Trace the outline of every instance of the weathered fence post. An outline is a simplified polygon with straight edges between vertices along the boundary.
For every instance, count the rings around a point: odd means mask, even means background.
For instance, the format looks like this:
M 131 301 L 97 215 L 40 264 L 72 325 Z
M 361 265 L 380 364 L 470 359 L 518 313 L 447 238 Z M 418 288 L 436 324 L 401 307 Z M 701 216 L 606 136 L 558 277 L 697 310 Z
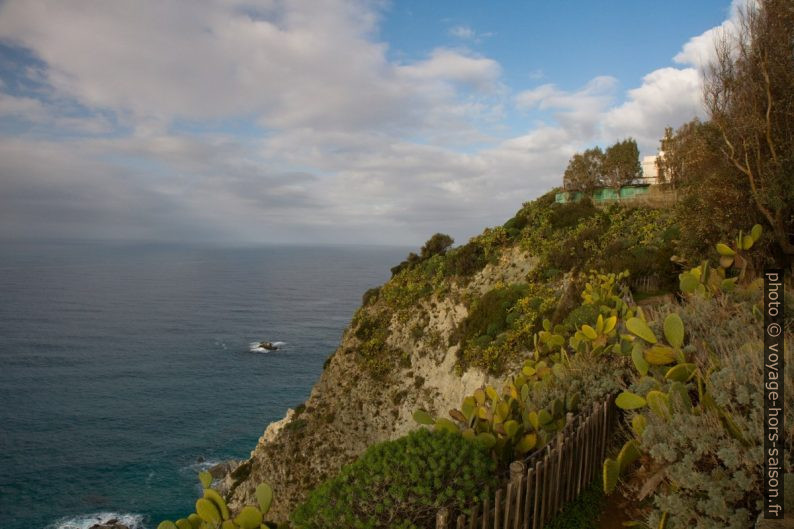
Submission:
M 513 529 L 519 529 L 522 513 L 522 501 L 523 491 L 522 489 L 524 478 L 526 471 L 526 464 L 522 461 L 515 461 L 510 464 L 510 481 L 512 482 L 513 486 L 515 500 L 513 506 Z
M 470 518 L 469 529 L 477 529 L 477 525 L 479 512 L 479 505 L 475 505 L 470 516 Z
M 501 501 L 504 494 L 503 489 L 499 489 L 496 493 L 494 503 L 494 522 L 493 529 L 499 529 L 501 518 L 501 509 L 503 508 L 502 501 Z
M 523 521 L 523 529 L 529 529 L 531 525 L 529 525 L 532 514 L 532 501 L 534 497 L 533 493 L 534 477 L 534 468 L 529 468 L 526 478 L 526 486 Z
M 532 524 L 533 529 L 539 529 L 543 526 L 539 519 L 540 515 L 540 509 L 542 486 L 541 473 L 542 475 L 542 465 L 541 461 L 538 461 L 535 466 L 534 500 L 533 503 L 533 526 Z
M 443 507 L 437 512 L 436 521 L 436 526 L 435 524 L 436 529 L 448 529 L 449 515 L 449 511 L 447 507 Z
M 509 529 L 510 522 L 511 516 L 511 511 L 513 492 L 515 488 L 516 483 L 512 480 L 507 484 L 506 493 L 504 500 L 504 508 L 503 529 Z

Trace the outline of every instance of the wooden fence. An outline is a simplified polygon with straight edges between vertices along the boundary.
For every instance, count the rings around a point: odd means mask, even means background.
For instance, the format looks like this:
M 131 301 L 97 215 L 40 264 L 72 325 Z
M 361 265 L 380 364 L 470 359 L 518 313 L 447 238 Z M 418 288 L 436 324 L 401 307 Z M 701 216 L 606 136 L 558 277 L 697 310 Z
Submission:
M 600 403 L 594 403 L 593 407 L 575 416 L 569 413 L 565 427 L 552 442 L 526 459 L 513 462 L 510 466 L 510 478 L 507 484 L 482 503 L 475 506 L 470 514 L 459 514 L 456 518 L 445 508 L 438 511 L 436 519 L 436 529 L 449 529 L 452 521 L 456 529 L 540 529 L 563 509 L 564 505 L 578 497 L 600 473 L 610 438 L 617 422 L 617 413 L 613 395 Z
M 660 279 L 657 274 L 653 274 L 630 279 L 630 284 L 633 290 L 644 293 L 658 291 L 660 284 Z

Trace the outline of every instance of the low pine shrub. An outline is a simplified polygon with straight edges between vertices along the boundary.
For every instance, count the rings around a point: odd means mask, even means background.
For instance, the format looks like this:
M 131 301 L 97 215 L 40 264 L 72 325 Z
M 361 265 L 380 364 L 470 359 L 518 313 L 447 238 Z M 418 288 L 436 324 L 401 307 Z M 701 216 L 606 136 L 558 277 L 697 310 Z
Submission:
M 452 433 L 420 429 L 396 440 L 373 445 L 355 462 L 344 467 L 337 476 L 327 481 L 311 492 L 305 502 L 298 506 L 291 517 L 294 526 L 306 529 L 323 529 L 333 527 L 381 529 L 433 528 L 436 514 L 440 508 L 447 507 L 453 512 L 463 512 L 468 508 L 467 501 L 472 498 L 482 501 L 495 487 L 495 464 L 488 454 L 474 443 Z

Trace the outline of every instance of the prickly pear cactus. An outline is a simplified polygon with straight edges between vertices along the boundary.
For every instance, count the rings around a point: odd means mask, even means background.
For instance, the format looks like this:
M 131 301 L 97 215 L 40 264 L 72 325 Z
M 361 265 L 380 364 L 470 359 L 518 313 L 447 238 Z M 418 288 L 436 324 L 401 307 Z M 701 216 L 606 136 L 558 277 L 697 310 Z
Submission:
M 156 529 L 266 529 L 263 520 L 271 505 L 273 497 L 273 492 L 270 486 L 264 483 L 260 484 L 256 490 L 256 496 L 259 507 L 249 506 L 244 506 L 239 513 L 233 519 L 224 498 L 215 490 L 209 487 L 212 479 L 207 471 L 199 473 L 199 479 L 203 487 L 203 497 L 196 500 L 196 512 L 174 522 L 168 520 L 162 521 Z

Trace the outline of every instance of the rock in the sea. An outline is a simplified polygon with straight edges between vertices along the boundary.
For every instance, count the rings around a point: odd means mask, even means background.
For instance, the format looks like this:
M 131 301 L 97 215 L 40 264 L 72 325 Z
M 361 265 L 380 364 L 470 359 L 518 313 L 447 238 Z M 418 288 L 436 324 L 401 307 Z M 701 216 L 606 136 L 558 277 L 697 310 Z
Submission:
M 130 529 L 128 526 L 121 523 L 115 518 L 106 521 L 100 524 L 96 524 L 92 525 L 89 529 Z
M 237 467 L 240 463 L 240 461 L 234 460 L 230 460 L 212 466 L 208 470 L 214 480 L 220 479 L 224 477 Z

